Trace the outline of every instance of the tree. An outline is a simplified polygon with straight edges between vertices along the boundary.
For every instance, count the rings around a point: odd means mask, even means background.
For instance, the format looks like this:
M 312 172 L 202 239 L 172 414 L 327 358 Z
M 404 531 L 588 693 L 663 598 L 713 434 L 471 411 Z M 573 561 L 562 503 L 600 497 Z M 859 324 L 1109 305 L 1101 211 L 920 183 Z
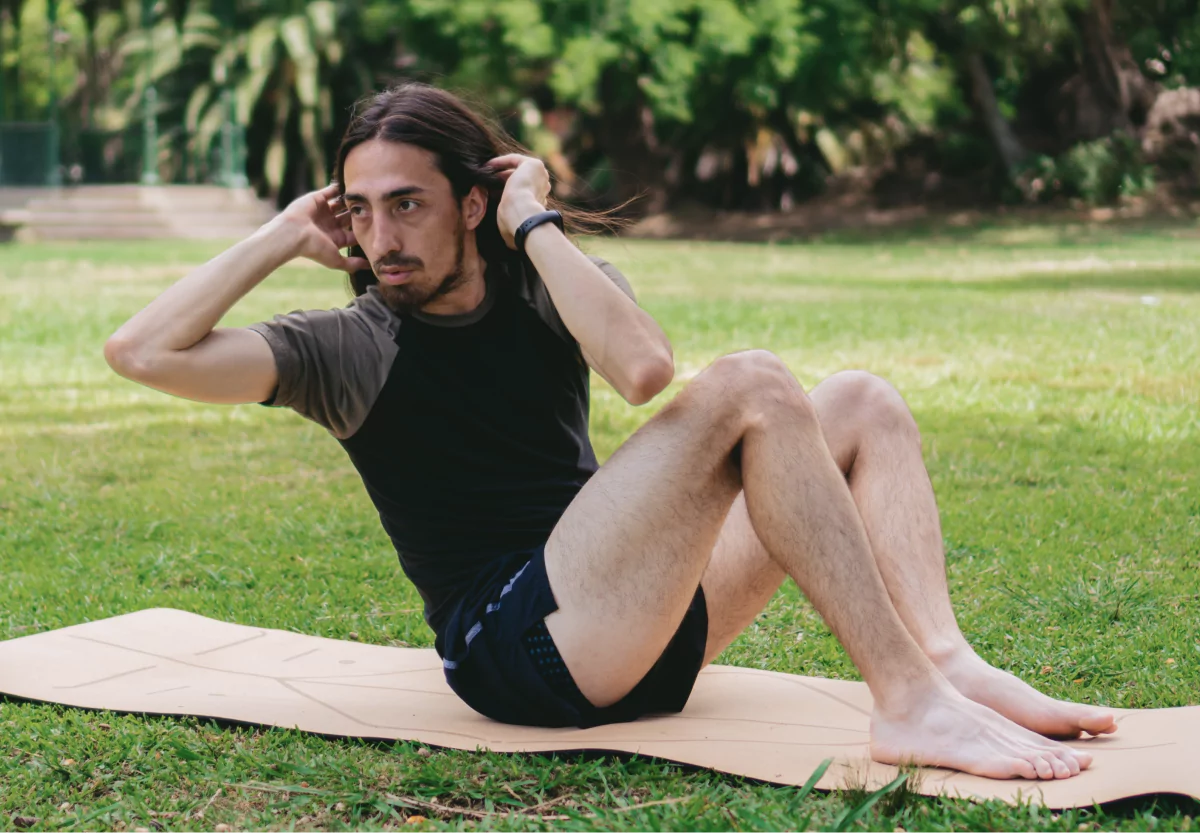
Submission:
M 443 73 L 446 81 L 488 91 L 493 104 L 511 106 L 525 96 L 539 101 L 543 110 L 570 107 L 577 115 L 577 145 L 602 157 L 618 202 L 644 195 L 643 210 L 661 209 L 671 189 L 687 178 L 684 169 L 708 146 L 744 151 L 781 105 L 778 92 L 794 71 L 805 44 L 799 0 L 660 0 L 651 4 L 624 0 L 500 0 L 490 3 L 413 0 L 404 16 L 413 31 L 409 41 L 421 43 L 419 71 Z
M 356 9 L 350 0 L 324 0 L 275 2 L 250 10 L 228 1 L 214 9 L 202 0 L 191 0 L 180 19 L 164 14 L 151 31 L 138 33 L 126 44 L 131 52 L 141 55 L 153 54 L 153 68 L 143 82 L 182 81 L 186 96 L 172 95 L 165 116 L 186 131 L 188 152 L 197 176 L 211 175 L 217 141 L 224 126 L 231 121 L 248 131 L 251 170 L 259 175 L 267 195 L 277 200 L 329 182 L 329 141 L 335 130 L 335 102 L 345 103 L 343 78 L 347 70 L 363 78 L 362 55 L 356 55 Z M 361 85 L 354 82 L 349 98 L 357 97 Z
M 141 0 L 56 0 L 60 23 L 54 86 L 69 123 L 119 132 L 137 116 L 147 84 L 159 90 L 160 158 L 185 181 L 211 178 L 227 124 L 246 130 L 249 173 L 263 192 L 280 200 L 326 181 L 332 152 L 357 98 L 396 80 L 417 77 L 465 93 L 550 161 L 561 196 L 611 205 L 641 196 L 636 209 L 650 212 L 687 199 L 725 208 L 766 209 L 819 191 L 831 172 L 857 166 L 877 173 L 918 158 L 926 168 L 998 173 L 1013 181 L 1031 158 L 1063 154 L 1072 143 L 1121 131 L 1138 132 L 1146 113 L 1186 137 L 1193 98 L 1184 89 L 1169 108 L 1151 109 L 1160 88 L 1185 88 L 1200 78 L 1200 0 L 993 0 L 496 0 L 156 0 L 151 25 L 141 26 Z M 45 45 L 47 0 L 0 0 L 0 78 L 8 95 L 7 110 L 37 117 L 51 90 Z

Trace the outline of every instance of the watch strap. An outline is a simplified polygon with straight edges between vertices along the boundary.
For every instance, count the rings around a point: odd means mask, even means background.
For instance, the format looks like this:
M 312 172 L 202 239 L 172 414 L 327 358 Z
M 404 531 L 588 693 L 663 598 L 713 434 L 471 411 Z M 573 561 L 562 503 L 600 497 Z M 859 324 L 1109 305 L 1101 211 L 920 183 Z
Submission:
M 559 211 L 551 209 L 533 215 L 522 222 L 514 232 L 514 241 L 516 250 L 520 255 L 525 255 L 525 241 L 528 234 L 535 228 L 547 222 L 553 222 L 561 232 L 564 228 L 562 215 Z

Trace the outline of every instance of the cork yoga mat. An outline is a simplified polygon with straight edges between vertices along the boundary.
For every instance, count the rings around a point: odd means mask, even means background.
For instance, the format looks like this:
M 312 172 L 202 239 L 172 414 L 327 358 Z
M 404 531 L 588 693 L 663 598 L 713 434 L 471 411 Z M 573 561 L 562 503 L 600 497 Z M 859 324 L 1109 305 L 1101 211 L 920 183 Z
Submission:
M 153 609 L 0 642 L 0 693 L 25 699 L 117 712 L 208 717 L 336 736 L 419 741 L 439 747 L 504 752 L 607 750 L 641 754 L 782 784 L 802 785 L 825 758 L 835 759 L 817 786 L 830 789 L 845 785 L 883 786 L 896 776 L 896 769 L 869 762 L 867 741 L 871 698 L 865 684 L 714 665 L 702 672 L 683 713 L 588 729 L 551 729 L 505 725 L 480 716 L 456 698 L 445 681 L 435 651 L 374 646 L 222 622 L 172 609 Z M 1078 807 L 1144 794 L 1175 793 L 1200 798 L 1200 770 L 1188 754 L 1200 746 L 1200 707 L 1119 712 L 1120 729 L 1115 735 L 1073 742 L 1094 754 L 1094 767 L 1077 777 L 1056 782 L 996 781 L 938 769 L 925 769 L 918 786 L 924 794 L 1036 802 L 1052 808 Z

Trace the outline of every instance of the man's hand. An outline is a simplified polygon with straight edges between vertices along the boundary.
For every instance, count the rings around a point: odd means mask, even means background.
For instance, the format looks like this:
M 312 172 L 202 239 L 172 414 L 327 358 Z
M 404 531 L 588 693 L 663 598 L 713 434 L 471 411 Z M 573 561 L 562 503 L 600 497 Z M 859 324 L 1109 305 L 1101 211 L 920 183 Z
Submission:
M 537 230 L 525 242 L 526 254 L 549 292 L 550 298 L 570 334 L 576 339 L 587 363 L 614 386 L 618 393 L 632 404 L 644 404 L 666 387 L 674 376 L 674 364 L 670 344 L 661 327 L 628 296 L 564 235 Z M 545 165 L 537 159 L 515 153 L 491 159 L 488 165 L 504 184 L 497 210 L 498 227 L 508 247 L 515 248 L 514 233 L 523 221 L 543 211 L 550 192 L 550 180 Z M 552 227 L 546 223 L 537 229 Z
M 275 221 L 297 234 L 296 256 L 305 257 L 331 269 L 353 273 L 371 266 L 365 258 L 343 256 L 339 250 L 358 245 L 350 226 L 350 214 L 344 208 L 337 184 L 332 184 L 322 189 L 306 194 L 296 199 L 285 208 Z
M 502 236 L 509 247 L 515 249 L 514 233 L 523 221 L 536 214 L 545 210 L 545 204 L 550 192 L 550 178 L 544 163 L 538 159 L 518 154 L 509 154 L 492 159 L 488 164 L 505 184 L 497 212 L 498 225 Z

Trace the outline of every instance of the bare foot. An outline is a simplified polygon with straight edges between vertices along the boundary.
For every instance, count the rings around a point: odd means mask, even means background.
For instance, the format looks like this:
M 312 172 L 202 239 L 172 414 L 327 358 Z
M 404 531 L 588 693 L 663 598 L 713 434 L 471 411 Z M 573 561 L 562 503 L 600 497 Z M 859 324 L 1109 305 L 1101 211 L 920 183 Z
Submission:
M 969 648 L 964 648 L 949 658 L 937 662 L 938 667 L 955 688 L 969 699 L 986 706 L 1016 723 L 1042 735 L 1059 738 L 1076 738 L 1085 733 L 1097 735 L 1115 732 L 1117 728 L 1114 714 L 1111 710 L 1056 700 L 1041 693 L 1011 674 L 990 666 Z
M 1091 765 L 1092 758 L 1089 754 L 1046 739 L 1017 725 L 993 711 L 970 700 L 950 687 L 942 684 L 899 713 L 887 713 L 877 705 L 871 718 L 871 757 L 879 762 L 898 765 L 908 763 L 949 768 L 980 776 L 1001 779 L 1019 778 L 1048 780 L 1072 777 Z

